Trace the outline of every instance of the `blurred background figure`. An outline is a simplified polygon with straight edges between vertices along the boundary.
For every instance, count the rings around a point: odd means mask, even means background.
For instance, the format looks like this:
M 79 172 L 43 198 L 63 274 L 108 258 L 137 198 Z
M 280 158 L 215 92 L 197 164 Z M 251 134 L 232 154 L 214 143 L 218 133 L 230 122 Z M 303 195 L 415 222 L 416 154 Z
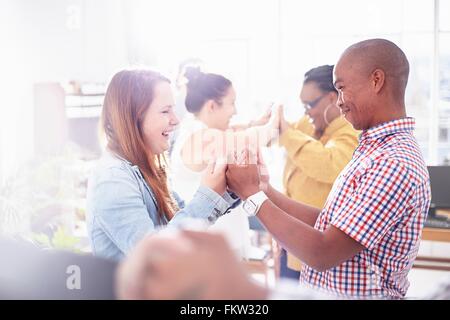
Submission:
M 177 75 L 175 81 L 175 103 L 174 110 L 175 114 L 181 122 L 187 113 L 187 110 L 185 105 L 186 91 L 186 86 L 188 81 L 186 77 L 186 72 L 190 72 L 192 70 L 201 71 L 203 68 L 203 61 L 198 58 L 189 58 L 184 60 L 179 64 L 178 69 Z M 179 132 L 179 126 L 174 131 L 170 138 L 169 156 L 171 155 L 173 148 L 175 142 L 178 136 Z
M 189 72 L 191 70 L 204 71 L 203 68 L 204 63 L 201 59 L 197 58 L 189 58 L 184 60 L 179 64 L 177 76 L 175 82 L 176 88 L 175 107 L 174 111 L 179 120 L 182 121 L 187 112 L 185 102 L 187 87 L 188 80 L 186 77 L 186 72 Z
M 286 148 L 287 155 L 283 178 L 285 193 L 288 197 L 314 207 L 322 208 L 334 182 L 340 172 L 350 160 L 358 142 L 358 131 L 354 130 L 351 124 L 342 117 L 336 104 L 338 93 L 333 84 L 333 65 L 324 65 L 312 69 L 305 73 L 304 79 L 299 98 L 305 109 L 305 114 L 297 123 L 289 124 L 282 117 L 281 122 L 281 128 L 280 144 Z M 301 262 L 282 248 L 280 254 L 280 276 L 285 277 L 299 279 Z

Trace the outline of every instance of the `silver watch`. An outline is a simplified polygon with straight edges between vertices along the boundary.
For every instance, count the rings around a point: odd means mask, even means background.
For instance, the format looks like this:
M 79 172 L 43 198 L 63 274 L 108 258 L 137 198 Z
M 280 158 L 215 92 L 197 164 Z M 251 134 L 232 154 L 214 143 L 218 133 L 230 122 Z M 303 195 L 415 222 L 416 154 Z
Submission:
M 268 199 L 266 195 L 263 191 L 259 191 L 246 199 L 243 203 L 243 208 L 249 217 L 254 216 L 257 214 L 264 201 Z

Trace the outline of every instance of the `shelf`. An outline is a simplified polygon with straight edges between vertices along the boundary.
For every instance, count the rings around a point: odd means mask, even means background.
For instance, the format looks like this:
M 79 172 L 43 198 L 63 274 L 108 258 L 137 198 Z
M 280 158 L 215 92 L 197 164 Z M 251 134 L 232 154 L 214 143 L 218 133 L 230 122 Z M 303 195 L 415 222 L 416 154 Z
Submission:
M 104 101 L 104 95 L 102 94 L 90 94 L 88 95 L 66 95 L 65 98 L 65 106 L 68 107 L 83 107 L 98 106 L 102 106 Z
M 66 110 L 66 115 L 68 119 L 79 118 L 97 118 L 101 116 L 102 109 L 102 105 L 95 105 L 97 106 L 93 106 L 71 107 L 67 107 Z

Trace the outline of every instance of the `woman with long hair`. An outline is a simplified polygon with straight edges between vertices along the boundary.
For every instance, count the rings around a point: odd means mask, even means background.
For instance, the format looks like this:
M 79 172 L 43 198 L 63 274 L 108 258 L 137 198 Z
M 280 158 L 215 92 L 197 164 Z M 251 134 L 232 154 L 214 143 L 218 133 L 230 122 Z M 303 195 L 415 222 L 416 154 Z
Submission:
M 213 222 L 233 205 L 235 201 L 226 190 L 224 173 L 226 165 L 212 164 L 203 177 L 202 182 L 191 201 L 185 206 L 183 201 L 171 191 L 167 181 L 167 169 L 164 153 L 169 147 L 169 136 L 179 122 L 173 111 L 174 101 L 169 80 L 158 73 L 147 70 L 123 70 L 114 75 L 107 89 L 101 118 L 107 141 L 106 153 L 100 160 L 89 180 L 87 199 L 87 220 L 89 236 L 94 254 L 110 258 L 121 259 L 144 236 L 166 225 L 177 225 L 188 217 Z

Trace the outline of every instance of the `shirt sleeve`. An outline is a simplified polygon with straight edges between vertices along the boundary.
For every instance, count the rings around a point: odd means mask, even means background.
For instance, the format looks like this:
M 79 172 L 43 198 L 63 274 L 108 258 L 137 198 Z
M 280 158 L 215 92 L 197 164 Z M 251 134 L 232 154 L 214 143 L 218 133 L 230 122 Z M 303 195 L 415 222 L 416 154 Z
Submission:
M 235 203 L 239 201 L 239 199 L 235 199 L 227 192 L 222 196 L 206 186 L 200 186 L 190 202 L 185 205 L 182 209 L 178 211 L 169 223 L 171 225 L 179 225 L 184 218 L 204 219 L 210 223 L 214 223 L 219 217 L 229 212 L 231 208 L 235 206 Z
M 135 177 L 124 169 L 112 167 L 108 169 L 103 175 L 99 175 L 91 196 L 96 201 L 90 201 L 92 205 L 93 218 L 108 237 L 125 255 L 136 245 L 136 243 L 148 234 L 159 231 L 162 227 L 152 220 L 149 210 L 144 201 L 144 197 Z M 230 194 L 226 193 L 222 196 L 206 186 L 200 186 L 190 202 L 186 204 L 175 192 L 173 195 L 178 204 L 180 209 L 168 223 L 168 226 L 175 226 L 186 225 L 190 219 L 200 219 L 207 223 L 214 223 L 221 215 L 226 214 L 238 199 L 234 199 Z
M 181 198 L 177 192 L 172 192 L 173 197 L 177 203 L 179 209 L 183 209 L 185 206 L 185 201 Z
M 372 249 L 388 232 L 400 219 L 403 211 L 402 207 L 407 206 L 414 194 L 414 188 L 411 176 L 407 168 L 396 160 L 385 159 L 383 160 L 375 161 L 360 175 L 355 178 L 354 185 L 354 189 L 345 200 L 338 204 L 337 207 L 331 207 L 332 212 L 332 216 L 331 224 L 361 244 L 368 249 Z

